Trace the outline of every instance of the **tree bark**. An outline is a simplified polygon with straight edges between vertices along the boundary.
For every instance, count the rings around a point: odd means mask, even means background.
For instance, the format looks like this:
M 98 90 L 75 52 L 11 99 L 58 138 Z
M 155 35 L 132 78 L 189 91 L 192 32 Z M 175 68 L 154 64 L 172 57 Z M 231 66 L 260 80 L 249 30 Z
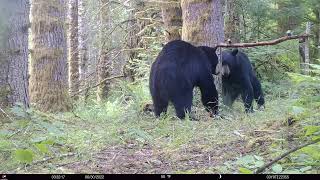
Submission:
M 79 47 L 78 24 L 78 0 L 69 0 L 69 51 L 69 86 L 70 94 L 74 94 L 78 92 L 79 90 L 79 62 L 79 52 L 78 45 Z M 73 98 L 78 100 L 78 96 L 74 96 Z
M 8 9 L 2 8 L 2 18 L 8 20 L 4 26 L 6 30 L 1 36 L 4 37 L 1 43 L 0 50 L 0 106 L 4 105 L 5 106 L 9 105 L 10 106 L 20 103 L 25 107 L 29 107 L 28 79 L 28 36 L 29 18 L 30 4 L 29 0 L 1 0 L 0 5 L 5 7 Z
M 68 94 L 68 76 L 67 53 L 67 42 L 65 29 L 66 9 L 66 1 L 64 0 L 49 1 L 45 0 L 32 0 L 31 9 L 31 28 L 32 42 L 30 87 L 30 98 L 33 106 L 42 111 L 53 112 L 64 111 L 68 111 L 71 106 Z
M 224 41 L 224 25 L 221 8 L 221 4 L 220 0 L 210 0 L 212 1 L 204 0 L 181 0 L 182 16 L 183 21 L 182 34 L 182 39 L 191 43 L 197 46 L 201 45 L 213 47 L 219 43 Z
M 165 32 L 165 41 L 168 42 L 173 40 L 177 40 L 181 39 L 181 31 L 180 33 L 182 26 L 182 12 L 180 4 L 180 0 L 163 0 L 162 11 L 162 16 L 164 24 Z
M 80 87 L 83 89 L 88 86 L 87 77 L 86 78 L 88 71 L 88 35 L 87 22 L 85 17 L 86 7 L 84 0 L 79 0 L 79 7 L 78 11 L 79 15 L 79 19 L 78 25 L 79 31 L 79 54 L 80 66 L 79 73 Z M 86 94 L 81 94 L 84 95 Z
M 100 57 L 98 65 L 98 82 L 102 81 L 110 76 L 111 68 L 111 63 L 110 59 L 108 55 L 108 48 L 110 48 L 110 43 L 108 37 L 105 37 L 106 32 L 110 27 L 110 19 L 109 12 L 110 14 L 109 4 L 109 0 L 100 0 L 101 5 L 100 12 L 100 40 L 101 38 L 100 45 Z M 97 100 L 100 101 L 104 99 L 108 96 L 109 90 L 110 82 L 105 82 L 101 84 L 100 84 L 97 89 Z
M 226 0 L 226 11 L 227 16 L 225 25 L 226 25 L 225 29 L 225 33 L 226 39 L 230 39 L 232 43 L 239 43 L 240 41 L 240 17 L 238 13 L 237 6 L 236 8 L 237 2 L 239 0 Z

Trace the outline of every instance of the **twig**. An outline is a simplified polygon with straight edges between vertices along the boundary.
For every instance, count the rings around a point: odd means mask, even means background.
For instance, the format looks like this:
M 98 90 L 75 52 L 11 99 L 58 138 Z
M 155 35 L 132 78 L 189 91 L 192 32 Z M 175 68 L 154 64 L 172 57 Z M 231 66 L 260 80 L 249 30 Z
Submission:
M 251 47 L 262 46 L 273 45 L 278 44 L 285 41 L 295 39 L 302 39 L 306 38 L 310 36 L 309 34 L 301 34 L 303 35 L 286 36 L 276 39 L 269 41 L 254 42 L 250 43 L 237 43 L 233 44 L 221 43 L 216 46 L 219 47 L 224 47 L 226 48 L 231 47 L 235 48 L 242 47 Z
M 273 164 L 277 162 L 285 157 L 290 154 L 296 151 L 309 145 L 310 145 L 320 142 L 320 139 L 317 139 L 317 140 L 309 142 L 294 148 L 287 152 L 279 156 L 267 164 L 261 167 L 255 171 L 255 174 L 258 174 L 262 172 L 267 168 L 271 166 Z

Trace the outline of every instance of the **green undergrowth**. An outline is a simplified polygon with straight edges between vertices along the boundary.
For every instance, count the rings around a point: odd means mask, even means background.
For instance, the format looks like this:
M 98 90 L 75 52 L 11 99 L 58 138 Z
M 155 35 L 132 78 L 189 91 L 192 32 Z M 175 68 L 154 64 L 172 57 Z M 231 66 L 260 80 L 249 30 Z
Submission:
M 117 87 L 111 94 L 109 99 L 100 103 L 90 98 L 86 104 L 82 102 L 75 104 L 72 112 L 57 114 L 42 113 L 33 109 L 25 110 L 18 105 L 10 109 L 5 110 L 6 115 L 1 115 L 0 144 L 0 172 L 5 173 L 73 173 L 77 172 L 88 173 L 109 173 L 85 164 L 74 166 L 78 162 L 92 162 L 98 164 L 116 158 L 116 155 L 106 160 L 99 160 L 95 159 L 98 153 L 111 151 L 109 149 L 122 148 L 121 152 L 127 154 L 126 158 L 119 159 L 120 163 L 125 164 L 134 160 L 136 164 L 134 172 L 181 173 L 252 173 L 267 162 L 285 152 L 303 143 L 320 138 L 320 106 L 319 79 L 295 74 L 289 74 L 291 81 L 277 83 L 263 83 L 263 87 L 266 93 L 266 109 L 247 115 L 243 111 L 243 104 L 237 100 L 232 110 L 222 106 L 221 117 L 210 118 L 200 103 L 199 91 L 195 90 L 194 113 L 199 121 L 181 120 L 174 117 L 174 110 L 171 105 L 167 114 L 155 119 L 152 113 L 143 111 L 145 104 L 151 103 L 147 82 L 133 84 L 119 82 Z M 294 152 L 264 171 L 268 173 L 319 173 L 320 156 L 318 152 L 320 147 L 319 143 Z M 152 152 L 148 160 L 141 158 L 131 159 L 136 152 Z M 146 166 L 137 163 L 138 161 L 152 161 L 156 164 Z M 82 166 L 80 171 L 78 166 Z

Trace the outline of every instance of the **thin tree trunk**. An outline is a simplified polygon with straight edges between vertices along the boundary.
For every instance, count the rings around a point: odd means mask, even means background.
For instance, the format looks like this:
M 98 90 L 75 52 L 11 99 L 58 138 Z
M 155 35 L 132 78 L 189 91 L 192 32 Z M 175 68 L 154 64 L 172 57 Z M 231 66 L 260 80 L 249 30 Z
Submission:
M 73 94 L 77 93 L 79 90 L 79 62 L 79 52 L 78 45 L 79 47 L 78 30 L 78 0 L 69 0 L 69 28 L 69 46 L 70 44 L 69 53 L 69 85 L 70 93 Z M 78 99 L 78 96 L 74 96 L 74 99 Z
M 309 42 L 309 38 L 306 38 L 305 42 L 304 43 L 304 61 L 305 59 L 304 64 L 304 72 L 305 74 L 309 74 L 310 70 L 309 72 L 310 56 Z M 311 22 L 307 22 L 306 25 L 306 34 L 310 34 L 311 30 Z
M 3 9 L 2 17 L 7 20 L 6 30 L 6 35 L 2 34 L 6 39 L 3 43 L 3 53 L 0 52 L 0 96 L 0 106 L 5 105 L 13 105 L 17 103 L 21 103 L 25 107 L 29 107 L 28 80 L 28 38 L 29 16 L 30 7 L 29 0 L 4 0 L 0 3 L 8 9 Z M 4 14 L 8 16 L 3 16 Z
M 181 31 L 180 33 L 182 26 L 182 12 L 180 4 L 180 0 L 163 0 L 162 11 L 162 16 L 164 24 L 165 30 L 165 38 L 166 42 L 172 41 L 173 40 L 177 40 L 181 39 Z
M 78 9 L 79 17 L 78 27 L 79 29 L 79 49 L 80 71 L 79 69 L 80 77 L 80 86 L 82 90 L 88 86 L 87 77 L 86 79 L 88 68 L 88 35 L 87 22 L 85 17 L 86 7 L 84 0 L 79 0 L 79 11 Z M 86 96 L 86 94 L 82 94 L 85 96 Z
M 100 14 L 100 29 L 101 27 L 100 34 L 100 40 L 101 38 L 100 47 L 100 57 L 98 65 L 98 82 L 102 81 L 106 78 L 110 76 L 111 68 L 111 64 L 110 59 L 108 55 L 108 48 L 110 48 L 110 40 L 105 36 L 106 32 L 110 27 L 110 19 L 109 15 L 110 11 L 109 6 L 109 0 L 100 0 L 101 5 Z M 97 89 L 97 100 L 100 101 L 108 96 L 109 90 L 110 82 L 104 82 L 99 85 Z
M 40 110 L 43 111 L 55 112 L 60 111 L 68 111 L 70 108 L 70 100 L 68 94 L 68 87 L 67 42 L 65 28 L 66 10 L 66 0 L 46 1 L 48 0 L 32 0 L 31 9 L 31 28 L 32 42 L 30 87 L 30 98 L 33 105 Z

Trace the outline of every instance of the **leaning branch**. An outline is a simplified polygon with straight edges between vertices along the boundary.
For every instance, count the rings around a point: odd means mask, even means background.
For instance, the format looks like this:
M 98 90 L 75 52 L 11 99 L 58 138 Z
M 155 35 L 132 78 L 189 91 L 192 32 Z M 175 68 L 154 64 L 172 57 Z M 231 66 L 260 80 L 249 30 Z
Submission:
M 304 39 L 310 36 L 309 34 L 303 34 L 301 35 L 285 36 L 274 40 L 268 41 L 255 42 L 249 43 L 237 43 L 233 44 L 223 43 L 218 44 L 217 47 L 221 47 L 230 48 L 230 47 L 235 48 L 252 47 L 261 46 L 273 45 L 281 43 L 288 40 L 299 39 Z
M 264 170 L 272 165 L 282 159 L 288 155 L 292 153 L 309 145 L 310 145 L 320 142 L 320 139 L 317 139 L 317 140 L 309 142 L 292 149 L 289 151 L 279 156 L 267 164 L 261 167 L 255 171 L 255 174 L 258 174 L 264 171 Z

